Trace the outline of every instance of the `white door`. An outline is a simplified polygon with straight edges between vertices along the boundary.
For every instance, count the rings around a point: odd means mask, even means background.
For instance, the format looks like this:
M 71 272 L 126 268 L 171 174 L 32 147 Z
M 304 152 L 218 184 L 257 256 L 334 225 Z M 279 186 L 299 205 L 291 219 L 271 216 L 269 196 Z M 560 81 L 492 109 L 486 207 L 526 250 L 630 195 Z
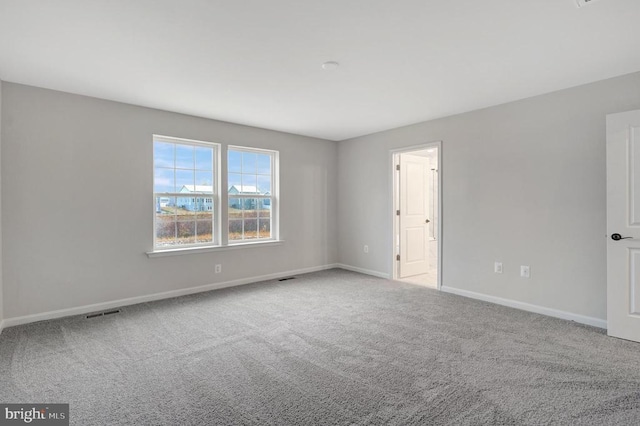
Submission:
M 609 335 L 630 340 L 640 341 L 640 110 L 607 115 L 607 296 L 607 326 Z
M 428 173 L 430 173 L 429 161 L 427 157 L 402 153 L 400 157 L 400 201 L 399 205 L 400 215 L 399 225 L 400 235 L 400 251 L 399 276 L 402 278 L 427 273 L 428 269 L 428 224 L 430 220 L 428 216 Z

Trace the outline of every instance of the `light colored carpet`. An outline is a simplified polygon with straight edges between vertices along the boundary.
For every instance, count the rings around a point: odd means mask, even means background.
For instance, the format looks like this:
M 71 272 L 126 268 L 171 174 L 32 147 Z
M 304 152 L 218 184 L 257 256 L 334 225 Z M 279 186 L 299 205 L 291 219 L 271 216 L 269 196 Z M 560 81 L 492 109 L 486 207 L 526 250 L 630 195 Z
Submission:
M 302 275 L 291 281 L 262 283 L 122 308 L 121 314 L 93 319 L 74 317 L 5 329 L 0 338 L 0 402 L 70 402 L 72 425 L 134 424 L 139 425 L 236 425 L 390 424 L 405 425 L 440 424 L 547 424 L 640 425 L 640 345 L 607 337 L 602 330 L 439 292 L 427 288 L 337 270 Z

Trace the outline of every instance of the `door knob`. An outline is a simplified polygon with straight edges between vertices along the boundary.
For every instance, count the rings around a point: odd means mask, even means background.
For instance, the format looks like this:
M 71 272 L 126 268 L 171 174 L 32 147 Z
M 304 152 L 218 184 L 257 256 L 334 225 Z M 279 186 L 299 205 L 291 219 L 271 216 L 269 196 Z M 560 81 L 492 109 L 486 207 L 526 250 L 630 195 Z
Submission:
M 631 239 L 634 237 L 622 237 L 621 234 L 617 233 L 615 233 L 611 235 L 612 240 L 617 241 L 621 240 L 622 239 Z
M 428 219 L 426 219 L 425 223 L 430 223 L 430 220 Z

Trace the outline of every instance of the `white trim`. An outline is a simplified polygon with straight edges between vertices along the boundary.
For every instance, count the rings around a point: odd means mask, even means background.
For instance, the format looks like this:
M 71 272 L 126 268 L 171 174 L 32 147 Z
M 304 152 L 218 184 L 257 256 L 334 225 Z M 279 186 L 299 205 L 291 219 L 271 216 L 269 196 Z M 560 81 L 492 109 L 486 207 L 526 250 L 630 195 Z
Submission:
M 382 272 L 361 268 L 349 265 L 338 263 L 335 267 L 351 271 L 374 276 L 386 279 L 390 279 L 390 274 Z
M 279 153 L 279 151 L 271 149 L 265 148 L 256 148 L 252 147 L 244 146 L 229 144 L 228 146 L 228 150 L 230 149 L 236 151 L 240 151 L 244 152 L 251 153 L 259 152 L 267 154 Z
M 576 322 L 604 329 L 607 329 L 607 320 L 585 316 L 555 309 L 513 300 L 507 299 L 466 290 L 454 288 L 446 286 L 442 286 L 440 291 L 479 300 L 539 314 Z
M 153 133 L 152 137 L 154 141 L 157 140 L 164 143 L 181 143 L 187 145 L 196 145 L 206 147 L 212 147 L 212 145 L 220 146 L 220 143 L 193 139 L 186 138 L 173 136 L 169 136 L 157 134 Z
M 325 265 L 263 275 L 194 287 L 181 289 L 141 296 L 82 306 L 35 314 L 18 317 L 4 319 L 2 323 L 2 327 L 8 327 L 65 317 L 84 314 L 131 305 L 171 298 L 214 290 L 281 278 L 289 276 L 309 273 L 340 267 L 336 264 Z
M 259 241 L 235 243 L 223 246 L 212 246 L 190 247 L 162 250 L 147 252 L 146 253 L 149 258 L 171 256 L 189 254 L 195 254 L 208 252 L 221 251 L 252 248 L 281 245 L 284 241 L 282 240 L 269 240 L 267 241 Z
M 390 168 L 389 192 L 392 238 L 391 257 L 391 270 L 390 279 L 399 279 L 398 274 L 398 266 L 396 258 L 396 241 L 399 230 L 397 224 L 397 219 L 396 210 L 398 210 L 396 192 L 397 188 L 396 163 L 396 155 L 416 151 L 432 148 L 438 148 L 438 202 L 437 245 L 438 266 L 437 271 L 437 289 L 442 289 L 443 255 L 442 249 L 443 235 L 443 201 L 443 180 L 442 141 L 436 141 L 428 143 L 393 149 L 389 150 Z

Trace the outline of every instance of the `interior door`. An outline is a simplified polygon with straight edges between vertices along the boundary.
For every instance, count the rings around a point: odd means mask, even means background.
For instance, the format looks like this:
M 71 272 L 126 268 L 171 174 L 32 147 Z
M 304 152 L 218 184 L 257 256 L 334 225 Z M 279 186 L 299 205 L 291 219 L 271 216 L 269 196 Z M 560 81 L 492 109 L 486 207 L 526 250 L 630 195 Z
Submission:
M 631 111 L 607 116 L 607 273 L 607 326 L 609 335 L 630 340 L 640 341 L 640 111 Z
M 400 195 L 399 209 L 400 213 L 399 227 L 400 233 L 400 251 L 399 274 L 400 278 L 423 274 L 428 271 L 428 224 L 430 220 L 428 216 L 428 175 L 430 171 L 428 157 L 402 153 L 400 157 L 399 189 Z

